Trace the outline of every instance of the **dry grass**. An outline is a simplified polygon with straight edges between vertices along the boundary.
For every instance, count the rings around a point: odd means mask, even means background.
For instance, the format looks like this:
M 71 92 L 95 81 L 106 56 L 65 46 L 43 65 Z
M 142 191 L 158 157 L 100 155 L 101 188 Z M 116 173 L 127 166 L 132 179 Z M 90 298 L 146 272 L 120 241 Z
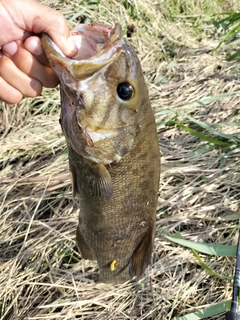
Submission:
M 94 280 L 98 270 L 95 261 L 82 260 L 75 247 L 75 234 L 78 212 L 77 204 L 72 200 L 71 187 L 65 143 L 58 122 L 59 98 L 57 90 L 46 90 L 43 96 L 34 100 L 26 99 L 16 106 L 1 105 L 0 128 L 2 135 L 0 154 L 1 163 L 0 184 L 1 239 L 0 244 L 0 316 L 2 320 L 83 319 L 171 319 L 182 316 L 203 306 L 226 300 L 231 298 L 231 282 L 224 277 L 233 274 L 234 259 L 201 255 L 205 263 L 220 276 L 209 275 L 201 266 L 190 250 L 167 242 L 161 235 L 179 232 L 186 239 L 202 242 L 225 244 L 236 244 L 239 219 L 240 175 L 238 150 L 236 145 L 224 148 L 208 144 L 174 126 L 166 126 L 168 117 L 172 118 L 173 113 L 178 120 L 184 122 L 187 113 L 200 121 L 221 125 L 217 130 L 238 136 L 239 113 L 238 108 L 240 100 L 239 66 L 225 62 L 225 51 L 214 52 L 210 49 L 217 45 L 213 30 L 203 21 L 196 34 L 193 28 L 199 20 L 190 21 L 187 17 L 179 17 L 176 23 L 172 22 L 165 2 L 135 1 L 93 1 L 80 4 L 72 0 L 61 5 L 61 9 L 73 23 L 95 21 L 102 23 L 121 21 L 126 31 L 128 25 L 135 24 L 136 30 L 130 40 L 138 51 L 149 86 L 152 104 L 156 113 L 162 157 L 162 166 L 155 246 L 152 265 L 139 283 L 131 282 L 120 285 L 95 284 Z M 224 93 L 231 93 L 228 97 L 213 99 L 207 104 L 193 102 Z M 199 1 L 195 15 L 199 17 L 205 12 L 199 8 L 205 1 Z M 199 31 L 203 35 L 201 43 L 197 39 Z M 219 315 L 210 319 L 225 319 Z M 227 2 L 222 1 L 223 9 Z M 58 5 L 56 0 L 52 5 Z

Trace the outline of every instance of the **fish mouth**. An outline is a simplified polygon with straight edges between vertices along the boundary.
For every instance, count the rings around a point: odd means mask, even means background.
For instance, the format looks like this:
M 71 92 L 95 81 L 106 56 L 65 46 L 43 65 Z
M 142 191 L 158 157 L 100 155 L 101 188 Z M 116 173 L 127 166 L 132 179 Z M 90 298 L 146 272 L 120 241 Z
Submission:
M 45 52 L 58 76 L 63 85 L 67 85 L 65 81 L 66 76 L 63 78 L 62 72 L 67 70 L 69 72 L 69 76 L 77 80 L 84 80 L 117 58 L 122 48 L 122 44 L 123 40 L 122 35 L 121 25 L 117 23 L 114 27 L 105 25 L 93 24 L 86 25 L 82 24 L 75 27 L 70 33 L 70 38 L 78 49 L 78 53 L 74 57 L 70 58 L 66 57 L 60 49 L 56 45 L 49 36 L 44 34 L 42 41 Z
M 121 47 L 122 34 L 120 25 L 116 24 L 114 28 L 110 26 L 95 24 L 86 25 L 80 24 L 72 30 L 70 37 L 75 44 L 78 49 L 78 54 L 72 58 L 75 60 L 83 60 L 88 59 L 88 63 L 90 62 L 89 59 L 93 62 L 105 62 L 116 53 L 118 52 Z

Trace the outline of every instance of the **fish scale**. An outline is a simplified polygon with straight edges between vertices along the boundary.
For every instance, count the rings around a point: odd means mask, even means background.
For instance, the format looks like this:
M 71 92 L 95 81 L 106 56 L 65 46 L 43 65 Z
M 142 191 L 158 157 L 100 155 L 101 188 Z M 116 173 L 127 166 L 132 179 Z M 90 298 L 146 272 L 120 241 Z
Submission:
M 77 26 L 72 33 L 76 42 L 78 36 L 84 39 L 81 43 L 87 44 L 89 39 L 89 45 L 93 54 L 84 60 L 70 59 L 55 49 L 55 45 L 47 35 L 43 36 L 43 46 L 50 63 L 58 75 L 61 83 L 61 126 L 67 142 L 70 170 L 72 174 L 73 194 L 79 196 L 80 210 L 76 237 L 79 250 L 83 258 L 97 260 L 100 273 L 99 281 L 109 283 L 121 283 L 135 277 L 139 279 L 150 262 L 154 239 L 160 168 L 160 155 L 155 121 L 149 100 L 148 91 L 142 72 L 140 63 L 134 50 L 122 36 L 120 24 L 113 27 L 92 24 L 94 25 Z M 127 89 L 127 97 L 118 95 L 118 85 L 122 85 L 121 90 Z M 82 52 L 85 48 L 79 48 L 79 57 L 83 56 Z M 96 46 L 94 55 L 94 42 Z
M 135 275 L 134 271 L 129 270 L 131 258 L 134 252 L 139 245 L 143 241 L 147 242 L 145 251 L 141 254 L 146 254 L 144 265 L 137 267 L 137 274 L 142 274 L 144 267 L 149 263 L 152 249 L 155 226 L 155 216 L 158 186 L 159 180 L 155 170 L 160 167 L 156 135 L 155 122 L 151 116 L 149 123 L 142 130 L 135 142 L 130 152 L 118 163 L 109 167 L 109 172 L 112 179 L 113 187 L 113 195 L 111 199 L 103 201 L 94 195 L 87 192 L 87 178 L 82 180 L 80 175 L 76 177 L 79 189 L 80 199 L 79 232 L 86 240 L 86 245 L 90 248 L 94 248 L 94 255 L 98 262 L 100 270 L 100 281 L 107 282 L 120 282 L 128 280 Z M 81 173 L 82 171 L 78 163 L 72 155 L 69 157 L 70 165 L 75 166 L 77 172 Z M 110 271 L 111 262 L 115 260 L 116 264 L 115 270 Z M 81 242 L 78 240 L 79 246 L 81 252 Z

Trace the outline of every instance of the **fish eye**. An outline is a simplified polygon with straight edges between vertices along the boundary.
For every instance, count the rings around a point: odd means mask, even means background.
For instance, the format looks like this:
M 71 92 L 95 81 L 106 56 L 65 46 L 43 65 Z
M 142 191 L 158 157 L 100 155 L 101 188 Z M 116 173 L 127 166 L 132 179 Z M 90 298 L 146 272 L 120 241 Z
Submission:
M 123 83 L 118 84 L 117 89 L 117 93 L 120 99 L 125 100 L 130 100 L 132 97 L 134 93 L 133 87 L 127 82 L 123 82 Z

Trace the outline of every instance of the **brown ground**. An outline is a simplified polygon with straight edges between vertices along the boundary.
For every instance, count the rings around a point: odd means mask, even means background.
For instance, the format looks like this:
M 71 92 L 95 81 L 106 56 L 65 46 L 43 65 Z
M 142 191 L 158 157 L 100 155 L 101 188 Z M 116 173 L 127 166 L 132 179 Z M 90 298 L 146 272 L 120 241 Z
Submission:
M 1 168 L 0 179 L 0 210 L 1 214 L 0 233 L 0 316 L 2 320 L 59 319 L 173 319 L 215 303 L 231 299 L 231 281 L 225 277 L 233 275 L 234 258 L 200 255 L 205 264 L 219 276 L 210 275 L 200 264 L 190 249 L 168 242 L 163 235 L 180 232 L 182 237 L 191 241 L 224 244 L 236 244 L 239 219 L 240 176 L 238 142 L 228 147 L 218 147 L 193 136 L 176 126 L 170 126 L 169 120 L 176 120 L 187 126 L 188 115 L 201 122 L 215 124 L 215 129 L 239 139 L 239 114 L 238 107 L 240 99 L 239 65 L 225 61 L 226 50 L 211 51 L 218 43 L 210 33 L 206 33 L 201 43 L 197 42 L 189 30 L 180 38 L 175 34 L 186 25 L 166 24 L 164 28 L 159 16 L 152 16 L 158 5 L 146 6 L 138 2 L 139 22 L 131 18 L 118 2 L 111 1 L 108 7 L 98 4 L 98 11 L 79 6 L 73 1 L 66 2 L 62 10 L 68 17 L 70 9 L 99 22 L 114 22 L 119 13 L 124 26 L 135 24 L 136 31 L 130 40 L 138 51 L 149 86 L 151 101 L 156 115 L 162 158 L 162 168 L 155 245 L 152 265 L 139 283 L 131 282 L 120 285 L 95 284 L 93 279 L 98 270 L 95 261 L 82 260 L 76 249 L 75 238 L 78 210 L 72 198 L 71 185 L 65 143 L 58 122 L 59 95 L 57 90 L 46 90 L 43 97 L 26 100 L 15 106 L 0 105 L 0 128 L 2 136 L 0 152 Z M 202 133 L 223 141 L 230 141 L 214 134 L 202 129 Z M 190 128 L 200 131 L 200 127 L 190 122 Z M 208 319 L 225 319 L 219 315 Z M 150 23 L 145 16 L 153 17 Z M 150 27 L 145 29 L 146 20 Z

